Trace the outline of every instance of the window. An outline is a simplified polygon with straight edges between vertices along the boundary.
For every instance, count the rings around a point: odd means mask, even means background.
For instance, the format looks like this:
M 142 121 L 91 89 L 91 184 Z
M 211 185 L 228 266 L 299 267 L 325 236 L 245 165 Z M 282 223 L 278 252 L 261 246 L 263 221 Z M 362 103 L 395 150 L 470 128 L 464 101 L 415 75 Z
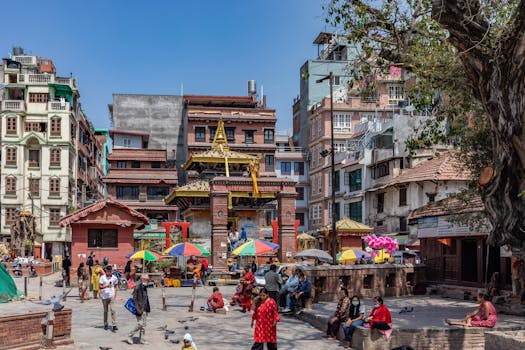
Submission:
M 385 195 L 384 193 L 381 193 L 377 194 L 377 213 L 382 213 L 384 210 L 384 201 Z
M 117 168 L 121 169 L 126 168 L 126 161 L 118 161 L 117 164 Z
M 403 100 L 405 95 L 404 86 L 400 84 L 392 84 L 388 85 L 388 90 L 389 104 L 397 104 L 399 100 Z
M 352 129 L 352 115 L 350 114 L 334 114 L 333 118 L 334 128 L 334 133 L 350 133 Z
M 295 215 L 295 219 L 298 220 L 299 220 L 299 226 L 304 226 L 305 224 L 305 214 L 303 213 L 296 213 Z
M 40 194 L 40 179 L 36 179 L 32 178 L 29 181 L 30 193 L 34 196 L 39 196 Z
M 274 142 L 274 130 L 272 129 L 264 129 L 264 143 L 267 144 L 273 144 Z
M 333 79 L 334 77 L 334 81 L 333 85 L 340 85 L 340 76 L 334 76 Z
M 140 168 L 140 161 L 135 161 L 135 160 L 131 162 L 131 168 Z
M 17 148 L 13 147 L 7 147 L 6 150 L 6 164 L 15 165 L 17 164 Z
M 137 186 L 117 186 L 116 191 L 116 193 L 117 199 L 128 200 L 138 200 L 139 198 L 139 187 Z
M 375 118 L 375 113 L 368 113 L 364 112 L 366 113 L 360 113 L 360 123 L 365 123 L 371 121 L 373 121 Z
M 147 199 L 150 200 L 161 200 L 165 198 L 165 197 L 169 195 L 169 188 L 167 187 L 147 187 Z
M 16 208 L 5 208 L 5 223 L 6 225 L 14 223 L 16 215 Z
M 151 164 L 151 168 L 160 169 L 161 167 L 161 162 L 152 162 Z
M 40 151 L 38 150 L 29 150 L 28 155 L 29 167 L 39 167 L 40 165 Z
M 54 117 L 56 118 L 51 118 L 51 129 L 50 131 L 51 135 L 58 136 L 61 134 L 61 120 L 62 119 Z
M 281 175 L 291 175 L 291 162 L 281 162 Z
M 318 177 L 318 193 L 322 193 L 322 174 L 319 174 Z
M 227 140 L 229 142 L 235 142 L 235 127 L 225 127 L 225 131 Z
M 252 130 L 246 130 L 244 131 L 245 135 L 245 143 L 249 144 L 253 144 L 254 142 L 254 131 Z
M 123 146 L 126 147 L 131 147 L 131 139 L 125 138 L 123 140 Z
M 50 208 L 49 211 L 49 225 L 52 226 L 58 226 L 60 219 L 61 215 L 60 214 L 60 208 Z
M 406 206 L 407 204 L 407 188 L 405 187 L 401 187 L 399 190 L 399 206 Z
M 195 142 L 205 142 L 206 132 L 206 131 L 205 127 L 195 127 Z
M 6 182 L 5 187 L 6 185 L 5 193 L 11 195 L 16 195 L 16 178 L 12 176 L 8 176 L 10 177 L 6 177 Z
M 341 218 L 341 214 L 340 207 L 341 207 L 340 203 L 335 203 L 335 210 L 336 220 L 340 220 Z
M 210 142 L 212 142 L 215 136 L 216 131 L 217 127 L 211 127 L 210 125 L 209 129 L 210 133 Z
M 275 170 L 274 155 L 266 155 L 265 158 L 265 171 L 267 172 L 271 172 Z
M 435 202 L 436 194 L 437 193 L 427 193 L 428 201 L 430 203 L 431 203 Z
M 50 151 L 50 165 L 55 166 L 60 166 L 61 160 L 61 149 L 59 148 L 51 148 Z
M 349 191 L 351 192 L 356 191 L 360 191 L 362 188 L 361 169 L 359 169 L 348 173 Z
M 34 122 L 25 122 L 24 125 L 24 131 L 27 132 L 45 132 L 46 130 L 46 123 Z
M 34 103 L 47 103 L 49 98 L 49 94 L 45 93 L 29 93 L 29 102 Z
M 15 117 L 7 117 L 6 120 L 6 133 L 9 134 L 16 134 L 17 132 L 17 118 Z
M 296 187 L 297 197 L 296 195 L 296 200 L 304 200 L 304 198 L 305 188 L 303 187 Z
M 59 196 L 60 194 L 60 179 L 58 178 L 50 178 L 49 183 L 49 195 L 52 196 Z
M 350 218 L 350 219 L 359 222 L 363 221 L 362 220 L 362 202 L 360 201 L 358 202 L 354 202 L 345 204 L 345 215 Z
M 88 229 L 88 248 L 118 248 L 118 235 L 116 229 Z
M 294 162 L 294 175 L 304 175 L 304 162 Z
M 340 171 L 338 170 L 339 171 L 335 171 L 335 191 L 338 192 L 340 191 Z
M 383 162 L 385 163 L 378 164 L 377 166 L 373 168 L 372 177 L 374 179 L 375 179 L 389 175 L 389 163 L 387 162 Z
M 334 148 L 336 153 L 341 153 L 346 151 L 347 147 L 347 143 L 345 142 L 334 142 Z
M 404 232 L 408 231 L 407 226 L 407 218 L 405 217 L 399 217 L 399 228 L 400 232 Z

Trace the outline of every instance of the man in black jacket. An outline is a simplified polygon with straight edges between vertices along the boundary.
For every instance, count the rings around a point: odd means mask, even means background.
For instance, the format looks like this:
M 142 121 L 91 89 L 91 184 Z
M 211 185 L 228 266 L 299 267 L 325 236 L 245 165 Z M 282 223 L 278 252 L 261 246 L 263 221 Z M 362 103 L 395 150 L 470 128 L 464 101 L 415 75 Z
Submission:
M 146 324 L 146 318 L 150 311 L 150 306 L 147 289 L 147 284 L 149 281 L 149 276 L 146 274 L 142 274 L 140 282 L 134 288 L 132 297 L 136 308 L 136 313 L 137 325 L 129 334 L 128 344 L 133 344 L 133 337 L 138 330 L 139 334 L 139 344 L 147 344 L 143 337 L 144 337 Z

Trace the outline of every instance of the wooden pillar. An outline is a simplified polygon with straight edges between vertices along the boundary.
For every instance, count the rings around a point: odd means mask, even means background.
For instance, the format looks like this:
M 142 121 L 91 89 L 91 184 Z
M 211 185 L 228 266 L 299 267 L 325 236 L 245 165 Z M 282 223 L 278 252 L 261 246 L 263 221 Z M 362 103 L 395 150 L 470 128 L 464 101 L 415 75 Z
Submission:
M 279 247 L 278 257 L 281 263 L 291 262 L 296 254 L 295 233 L 295 202 L 296 192 L 281 192 L 277 195 L 278 205 L 278 234 L 280 249 Z
M 228 252 L 227 243 L 227 231 L 228 209 L 228 191 L 210 191 L 210 212 L 211 218 L 210 218 L 212 229 L 211 256 L 211 260 L 214 270 L 227 270 L 227 256 Z

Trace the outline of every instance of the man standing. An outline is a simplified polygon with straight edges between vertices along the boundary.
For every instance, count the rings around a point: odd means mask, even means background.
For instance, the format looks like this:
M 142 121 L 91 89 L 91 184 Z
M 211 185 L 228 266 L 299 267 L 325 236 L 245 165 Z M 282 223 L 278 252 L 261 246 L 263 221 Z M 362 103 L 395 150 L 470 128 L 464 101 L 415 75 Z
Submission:
M 63 274 L 63 283 L 66 283 L 66 287 L 70 287 L 70 269 L 72 264 L 70 259 L 69 256 L 70 255 L 65 255 L 65 256 L 62 262 Z
M 278 296 L 281 283 L 282 285 L 282 280 L 279 274 L 276 273 L 278 267 L 274 264 L 271 264 L 269 271 L 265 275 L 265 287 L 267 290 L 270 298 L 272 298 L 276 303 L 276 305 L 279 305 Z
M 243 243 L 247 241 L 247 233 L 244 227 L 242 227 L 241 232 L 241 240 Z
M 133 337 L 138 330 L 139 333 L 139 344 L 148 344 L 143 338 L 145 333 L 146 322 L 147 316 L 150 311 L 150 306 L 147 289 L 147 284 L 149 281 L 149 276 L 146 274 L 142 274 L 141 278 L 141 282 L 136 285 L 133 291 L 132 297 L 136 308 L 136 314 L 137 324 L 135 328 L 129 333 L 128 344 L 133 344 Z
M 112 275 L 112 267 L 108 264 L 104 269 L 105 273 L 100 279 L 99 284 L 102 291 L 102 300 L 104 312 L 104 329 L 107 330 L 109 329 L 108 322 L 108 308 L 111 313 L 112 325 L 111 330 L 114 332 L 118 330 L 116 323 L 116 317 L 114 307 L 114 300 L 116 297 L 116 292 L 118 284 L 118 279 Z
M 87 267 L 88 265 L 89 280 L 90 282 L 91 281 L 92 275 L 92 269 L 94 265 L 94 259 L 95 255 L 93 251 L 92 251 L 88 257 L 86 263 Z M 89 282 L 88 282 L 90 289 L 91 291 L 92 289 L 92 284 Z

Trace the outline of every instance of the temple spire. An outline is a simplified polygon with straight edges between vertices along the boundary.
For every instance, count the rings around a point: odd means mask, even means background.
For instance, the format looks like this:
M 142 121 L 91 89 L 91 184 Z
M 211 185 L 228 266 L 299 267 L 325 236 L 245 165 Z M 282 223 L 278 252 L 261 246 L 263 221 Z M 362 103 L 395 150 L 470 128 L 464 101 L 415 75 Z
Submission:
M 229 151 L 229 147 L 224 127 L 223 119 L 219 119 L 217 128 L 214 137 L 213 141 L 211 146 L 212 150 L 216 150 Z

